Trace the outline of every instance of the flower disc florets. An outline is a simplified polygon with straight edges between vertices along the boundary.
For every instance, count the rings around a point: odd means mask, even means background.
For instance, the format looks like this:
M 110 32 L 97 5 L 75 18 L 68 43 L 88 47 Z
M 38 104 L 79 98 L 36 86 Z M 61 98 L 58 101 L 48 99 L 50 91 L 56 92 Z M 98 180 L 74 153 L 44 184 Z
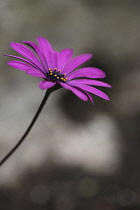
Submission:
M 50 69 L 48 69 L 48 72 L 46 74 L 47 79 L 52 82 L 66 82 L 68 78 L 64 76 L 66 76 L 66 74 L 65 73 L 61 74 L 61 71 L 63 70 L 57 70 L 57 68 L 52 69 L 54 70 Z

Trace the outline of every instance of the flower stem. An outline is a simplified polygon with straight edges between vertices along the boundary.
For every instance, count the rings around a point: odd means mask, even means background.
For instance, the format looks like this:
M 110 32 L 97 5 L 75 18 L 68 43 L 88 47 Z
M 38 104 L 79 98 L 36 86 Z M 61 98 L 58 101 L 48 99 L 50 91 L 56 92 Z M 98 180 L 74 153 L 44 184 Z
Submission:
M 27 129 L 21 138 L 18 142 L 7 154 L 0 162 L 0 166 L 2 166 L 11 156 L 19 147 L 25 139 L 29 133 L 36 121 L 46 102 L 51 92 L 52 92 L 57 89 L 59 88 L 51 88 L 47 90 L 43 99 L 37 111 L 32 120 Z

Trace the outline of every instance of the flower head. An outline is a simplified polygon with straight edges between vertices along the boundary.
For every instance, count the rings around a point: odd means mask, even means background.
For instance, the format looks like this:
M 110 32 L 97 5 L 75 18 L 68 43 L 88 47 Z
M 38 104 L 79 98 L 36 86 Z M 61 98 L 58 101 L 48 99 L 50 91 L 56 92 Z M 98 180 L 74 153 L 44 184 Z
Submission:
M 96 80 L 94 79 L 103 78 L 106 76 L 104 72 L 101 69 L 90 67 L 76 69 L 81 65 L 90 59 L 93 56 L 90 54 L 83 54 L 76 57 L 72 59 L 73 53 L 73 49 L 64 49 L 59 52 L 53 49 L 49 41 L 42 37 L 37 37 L 38 45 L 36 43 L 29 41 L 23 41 L 24 44 L 16 43 L 11 43 L 10 46 L 16 51 L 24 57 L 24 58 L 12 55 L 6 55 L 17 59 L 18 60 L 9 61 L 8 64 L 13 67 L 26 72 L 28 74 L 33 76 L 42 78 L 44 80 L 39 83 L 39 87 L 42 89 L 47 89 L 52 87 L 58 85 L 73 92 L 77 96 L 84 101 L 90 100 L 93 104 L 93 100 L 91 94 L 91 93 L 100 97 L 106 100 L 109 100 L 109 97 L 103 92 L 91 86 L 96 86 L 111 87 L 110 85 L 104 82 Z M 31 49 L 27 48 L 30 47 Z

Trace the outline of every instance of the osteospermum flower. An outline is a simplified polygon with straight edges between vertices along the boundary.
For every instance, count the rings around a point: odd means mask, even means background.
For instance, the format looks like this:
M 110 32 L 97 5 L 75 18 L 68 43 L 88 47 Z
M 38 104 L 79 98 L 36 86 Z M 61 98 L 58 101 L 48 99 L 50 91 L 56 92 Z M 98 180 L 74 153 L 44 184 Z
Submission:
M 73 49 L 64 49 L 59 52 L 53 49 L 49 41 L 42 37 L 37 37 L 38 45 L 36 43 L 28 41 L 23 41 L 24 44 L 16 43 L 11 43 L 10 46 L 16 51 L 24 57 L 20 57 L 12 55 L 5 55 L 11 57 L 15 58 L 18 60 L 9 61 L 8 64 L 13 67 L 26 72 L 28 74 L 33 76 L 42 78 L 44 80 L 39 83 L 39 87 L 44 90 L 44 89 L 48 89 L 47 90 L 31 122 L 22 136 L 16 144 L 0 161 L 0 167 L 10 158 L 19 147 L 28 135 L 36 121 L 44 106 L 49 96 L 52 92 L 56 90 L 60 87 L 62 87 L 71 91 L 77 96 L 84 101 L 90 100 L 93 104 L 93 100 L 91 94 L 91 93 L 100 97 L 106 100 L 109 100 L 109 97 L 103 92 L 92 86 L 112 87 L 110 85 L 104 82 L 94 79 L 105 78 L 105 73 L 101 70 L 97 68 L 89 67 L 76 69 L 81 65 L 90 59 L 93 56 L 90 54 L 83 54 L 76 57 L 72 59 L 73 53 Z
M 58 85 L 73 92 L 77 96 L 84 101 L 90 100 L 93 104 L 93 100 L 91 94 L 91 93 L 100 97 L 106 100 L 109 100 L 109 97 L 103 92 L 92 86 L 96 86 L 111 87 L 110 85 L 104 82 L 96 80 L 94 79 L 103 78 L 106 76 L 104 72 L 98 68 L 90 67 L 81 68 L 77 69 L 79 66 L 89 60 L 93 56 L 90 54 L 83 54 L 76 57 L 72 58 L 73 54 L 73 49 L 64 49 L 59 52 L 53 49 L 49 41 L 42 37 L 37 37 L 38 45 L 36 43 L 29 41 L 23 41 L 24 44 L 16 43 L 11 43 L 10 46 L 16 51 L 20 54 L 26 58 L 24 58 L 12 55 L 5 55 L 15 58 L 19 60 L 9 61 L 8 64 L 13 67 L 26 72 L 28 74 L 33 76 L 42 78 L 44 80 L 39 83 L 39 87 L 42 89 L 47 89 L 52 87 Z M 27 48 L 30 47 L 31 49 Z

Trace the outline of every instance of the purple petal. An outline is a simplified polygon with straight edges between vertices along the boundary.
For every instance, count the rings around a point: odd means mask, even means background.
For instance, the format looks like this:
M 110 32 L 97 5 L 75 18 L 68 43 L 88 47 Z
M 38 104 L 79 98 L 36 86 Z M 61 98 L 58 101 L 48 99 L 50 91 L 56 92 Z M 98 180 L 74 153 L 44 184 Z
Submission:
M 39 87 L 44 90 L 45 89 L 47 89 L 52 87 L 57 83 L 55 83 L 48 81 L 44 80 L 39 83 Z
M 44 74 L 41 72 L 35 69 L 30 69 L 26 71 L 26 74 L 37 77 L 45 78 Z
M 42 67 L 39 61 L 32 51 L 25 46 L 19 43 L 11 43 L 10 46 L 16 51 L 20 54 L 27 58 L 28 59 L 34 64 L 41 69 Z
M 73 54 L 73 50 L 71 49 L 63 49 L 59 54 L 59 56 L 57 66 L 58 69 L 62 70 L 66 65 L 72 56 Z
M 31 65 L 31 66 L 36 68 L 36 65 L 35 65 L 31 62 L 21 57 L 16 56 L 12 55 L 9 55 L 5 54 L 4 56 L 12 57 L 20 60 L 23 61 L 28 64 Z
M 97 86 L 110 87 L 111 89 L 111 85 L 108 84 L 104 82 L 100 81 L 93 80 L 87 79 L 78 79 L 76 80 L 72 80 L 68 82 L 67 83 L 71 85 L 78 84 L 80 84 L 93 85 Z
M 59 53 L 57 51 L 53 51 L 53 60 L 52 69 L 57 68 L 57 65 L 59 57 Z
M 104 78 L 106 75 L 103 71 L 97 68 L 89 67 L 85 67 L 87 68 L 82 68 L 70 73 L 68 76 L 67 74 L 68 80 L 74 79 L 80 77 L 96 78 Z
M 48 67 L 45 59 L 39 47 L 36 43 L 29 41 L 23 41 L 23 43 L 27 45 L 33 49 L 37 54 L 41 62 L 43 67 L 44 67 L 43 70 L 44 68 L 44 72 L 46 72 L 46 70 Z
M 84 93 L 78 89 L 70 86 L 64 83 L 60 83 L 62 82 L 58 83 L 64 88 L 73 92 L 76 96 L 80 98 L 81 100 L 86 101 L 88 100 L 88 98 L 85 93 Z
M 94 104 L 94 102 L 92 96 L 90 95 L 91 94 L 85 91 L 84 92 L 87 96 L 91 102 L 92 104 L 93 106 Z
M 22 61 L 9 61 L 8 64 L 9 65 L 17 69 L 24 71 L 31 70 L 33 70 L 40 71 L 36 69 L 29 65 L 29 64 L 21 62 Z
M 87 85 L 81 84 L 75 84 L 74 87 L 81 88 L 79 89 L 84 90 L 89 92 L 102 98 L 106 100 L 110 100 L 110 98 L 103 92 L 93 87 Z
M 83 54 L 81 55 L 80 55 L 72 59 L 66 66 L 63 71 L 63 72 L 67 74 L 74 70 L 75 69 L 82 64 L 89 60 L 92 56 L 91 54 Z
M 54 68 L 53 63 L 54 63 L 53 58 L 53 50 L 51 44 L 50 45 L 49 41 L 42 37 L 38 37 L 37 40 L 40 46 L 41 51 L 43 54 L 46 60 L 47 64 L 47 68 L 50 69 L 48 68 L 52 69 Z

